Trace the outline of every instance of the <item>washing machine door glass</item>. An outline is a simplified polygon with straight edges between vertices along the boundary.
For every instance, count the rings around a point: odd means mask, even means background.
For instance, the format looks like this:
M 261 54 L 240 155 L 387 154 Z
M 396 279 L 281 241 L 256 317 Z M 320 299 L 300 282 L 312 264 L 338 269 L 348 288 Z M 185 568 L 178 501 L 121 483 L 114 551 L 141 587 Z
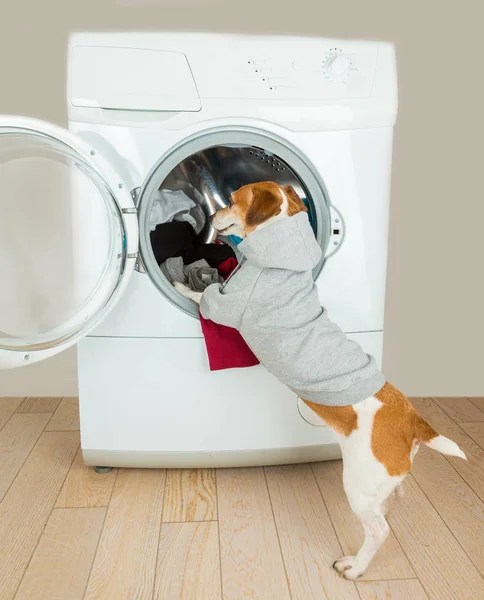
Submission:
M 0 368 L 24 365 L 53 355 L 69 347 L 88 332 L 110 309 L 123 288 L 136 260 L 138 241 L 137 217 L 130 194 L 113 168 L 77 136 L 50 124 L 24 118 L 0 117 Z

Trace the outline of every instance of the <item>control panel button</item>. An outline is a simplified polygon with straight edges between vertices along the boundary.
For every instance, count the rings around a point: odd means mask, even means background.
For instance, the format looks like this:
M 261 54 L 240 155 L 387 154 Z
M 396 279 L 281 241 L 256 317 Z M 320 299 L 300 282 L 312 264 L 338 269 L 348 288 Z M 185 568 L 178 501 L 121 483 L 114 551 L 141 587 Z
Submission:
M 345 76 L 348 72 L 352 63 L 350 59 L 347 55 L 343 54 L 338 54 L 330 57 L 326 61 L 324 67 L 326 72 L 331 78 L 335 79 L 339 79 Z
M 276 59 L 251 59 L 247 61 L 249 65 L 256 69 L 275 70 L 287 69 L 291 67 L 291 62 L 286 60 Z

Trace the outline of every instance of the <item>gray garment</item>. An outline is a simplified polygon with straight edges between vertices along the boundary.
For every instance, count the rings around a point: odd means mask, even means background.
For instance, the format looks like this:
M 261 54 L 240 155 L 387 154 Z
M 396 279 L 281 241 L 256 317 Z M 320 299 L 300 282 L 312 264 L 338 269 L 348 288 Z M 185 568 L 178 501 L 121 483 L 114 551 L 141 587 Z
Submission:
M 177 282 L 184 283 L 186 282 L 186 278 L 184 270 L 184 265 L 183 261 L 181 257 L 174 257 L 172 258 L 168 258 L 164 263 L 160 264 L 160 268 L 163 273 L 170 283 Z
M 183 191 L 176 191 L 161 189 L 156 192 L 150 215 L 150 230 L 153 231 L 158 224 L 171 222 L 177 216 L 188 212 L 195 207 L 195 202 L 188 197 Z
M 191 198 L 195 201 L 195 205 L 190 211 L 190 216 L 195 220 L 195 224 L 193 226 L 197 235 L 202 231 L 206 223 L 207 219 L 204 211 L 202 207 L 205 203 L 204 197 L 199 190 L 187 182 L 184 182 L 184 186 L 190 198 Z
M 188 218 L 185 219 L 184 216 L 187 215 L 190 219 L 189 221 L 195 231 L 197 235 L 202 231 L 205 225 L 206 221 L 206 217 L 204 212 L 200 205 L 197 204 L 191 209 L 189 213 L 183 213 L 179 218 L 175 216 L 175 220 L 188 220 Z
M 212 285 L 205 290 L 200 307 L 203 317 L 224 325 L 238 329 L 250 348 L 267 370 L 303 399 L 324 405 L 343 406 L 357 403 L 373 395 L 383 387 L 385 379 L 377 367 L 374 358 L 366 354 L 356 342 L 348 340 L 340 328 L 329 320 L 326 310 L 321 306 L 312 273 L 322 256 L 321 249 L 315 238 L 306 213 L 301 213 L 277 222 L 250 235 L 237 248 L 245 256 L 245 261 L 224 286 Z
M 191 290 L 199 292 L 203 292 L 209 285 L 216 283 L 222 283 L 223 279 L 219 274 L 216 268 L 210 267 L 206 260 L 202 259 L 184 267 L 184 272 L 186 279 L 186 283 Z
M 223 279 L 219 274 L 216 268 L 210 267 L 206 260 L 202 259 L 185 266 L 181 257 L 175 257 L 167 259 L 164 263 L 160 264 L 160 269 L 171 284 L 176 281 L 187 285 L 193 291 L 203 292 L 209 285 L 216 283 L 222 283 Z
M 150 215 L 150 230 L 154 231 L 157 225 L 164 223 L 168 223 L 174 221 L 186 221 L 192 226 L 198 236 L 206 223 L 206 218 L 202 208 L 198 205 L 181 190 L 175 190 L 161 189 L 156 192 Z
M 190 212 L 183 212 L 174 216 L 173 219 L 175 221 L 185 221 L 189 223 L 195 230 L 196 226 L 196 222 L 194 218 Z

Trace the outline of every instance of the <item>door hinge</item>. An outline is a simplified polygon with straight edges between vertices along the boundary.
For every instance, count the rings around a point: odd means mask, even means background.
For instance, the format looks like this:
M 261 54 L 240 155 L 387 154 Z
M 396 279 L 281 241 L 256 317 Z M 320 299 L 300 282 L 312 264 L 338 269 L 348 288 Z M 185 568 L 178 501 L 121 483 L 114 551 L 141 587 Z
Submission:
M 134 270 L 135 270 L 141 273 L 145 273 L 146 271 L 143 262 L 139 253 L 140 252 L 137 252 L 133 253 L 127 253 L 126 258 L 129 259 L 135 259 L 135 261 Z
M 139 187 L 133 189 L 130 193 L 133 200 L 135 206 L 133 207 L 123 208 L 122 211 L 123 214 L 137 214 L 138 212 L 138 206 L 141 188 Z
M 140 197 L 141 187 L 135 187 L 130 193 L 134 203 L 135 207 L 129 210 L 130 213 L 138 213 L 138 206 Z M 146 273 L 146 269 L 145 267 L 139 251 L 136 255 L 136 260 L 134 270 L 140 273 Z
M 146 273 L 146 269 L 144 265 L 143 261 L 140 254 L 138 253 L 137 259 L 135 263 L 134 270 L 140 273 Z
M 141 187 L 136 187 L 138 188 L 135 188 L 130 192 L 136 208 L 138 208 L 139 201 L 141 189 Z

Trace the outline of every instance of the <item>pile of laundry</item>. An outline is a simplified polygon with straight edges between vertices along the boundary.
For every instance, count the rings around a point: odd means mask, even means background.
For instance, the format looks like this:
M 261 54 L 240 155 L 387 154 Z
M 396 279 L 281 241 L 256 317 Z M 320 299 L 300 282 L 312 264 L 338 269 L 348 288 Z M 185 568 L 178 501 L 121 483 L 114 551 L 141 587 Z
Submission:
M 188 285 L 192 290 L 200 292 L 213 283 L 223 282 L 216 268 L 229 258 L 235 259 L 235 253 L 229 245 L 218 242 L 210 244 L 205 244 L 198 238 L 205 224 L 206 218 L 202 208 L 191 199 L 182 191 L 162 190 L 157 192 L 150 217 L 150 235 L 152 248 L 157 262 L 166 278 L 171 282 L 177 281 Z
M 230 245 L 217 241 L 207 244 L 198 239 L 207 219 L 201 207 L 193 201 L 182 191 L 160 189 L 157 193 L 150 217 L 150 236 L 153 253 L 161 270 L 170 283 L 177 281 L 183 283 L 195 291 L 200 292 L 213 283 L 223 283 L 239 264 L 234 251 Z M 200 316 L 200 321 L 207 349 L 210 371 L 259 365 L 258 361 L 237 330 L 217 324 Z

